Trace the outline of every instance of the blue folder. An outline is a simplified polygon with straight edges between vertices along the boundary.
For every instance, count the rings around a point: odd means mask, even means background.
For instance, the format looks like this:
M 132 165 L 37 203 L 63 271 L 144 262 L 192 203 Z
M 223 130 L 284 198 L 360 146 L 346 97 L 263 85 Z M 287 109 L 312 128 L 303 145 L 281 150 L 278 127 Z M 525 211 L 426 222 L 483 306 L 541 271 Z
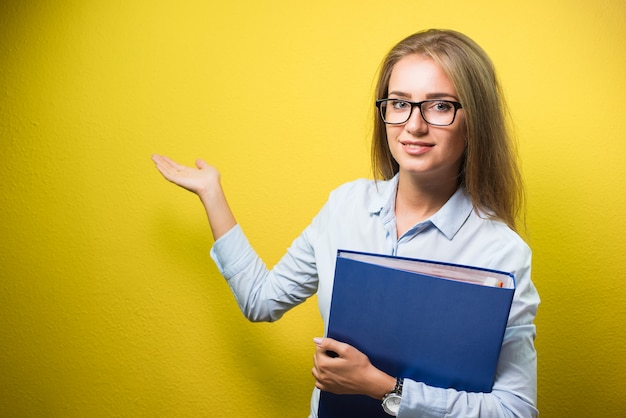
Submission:
M 366 354 L 374 366 L 395 377 L 403 377 L 433 386 L 471 392 L 491 392 L 515 287 L 514 277 L 508 273 L 468 266 L 340 250 L 337 258 L 327 336 L 349 344 Z M 320 418 L 371 417 L 388 418 L 379 401 L 362 395 L 338 395 L 327 392 L 321 392 L 318 414 Z M 447 270 L 452 276 L 465 272 L 472 276 L 494 277 L 505 283 L 505 287 L 493 287 L 444 278 Z M 404 270 L 413 263 L 417 264 L 416 270 L 426 270 L 429 274 Z

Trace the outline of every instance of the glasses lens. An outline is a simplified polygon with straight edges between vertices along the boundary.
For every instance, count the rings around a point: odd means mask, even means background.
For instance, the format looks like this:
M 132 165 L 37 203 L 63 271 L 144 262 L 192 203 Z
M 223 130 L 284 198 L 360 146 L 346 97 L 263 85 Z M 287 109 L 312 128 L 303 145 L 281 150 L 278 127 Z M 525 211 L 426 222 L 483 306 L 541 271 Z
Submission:
M 395 124 L 400 124 L 405 122 L 409 119 L 411 112 L 412 107 L 410 103 L 406 101 L 394 99 L 390 99 L 382 102 L 380 107 L 381 115 L 383 119 L 386 123 Z
M 439 100 L 424 101 L 421 106 L 421 112 L 423 117 L 429 124 L 443 126 L 449 125 L 454 121 L 456 109 L 452 102 Z

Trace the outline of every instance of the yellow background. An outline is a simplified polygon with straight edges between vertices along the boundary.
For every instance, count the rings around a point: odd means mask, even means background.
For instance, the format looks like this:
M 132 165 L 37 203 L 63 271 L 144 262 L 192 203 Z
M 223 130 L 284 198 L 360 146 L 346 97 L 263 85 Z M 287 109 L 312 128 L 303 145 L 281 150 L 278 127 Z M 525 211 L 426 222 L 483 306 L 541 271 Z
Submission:
M 626 4 L 623 0 L 382 2 L 370 0 L 300 2 L 286 1 L 63 1 L 3 0 L 0 6 L 0 417 L 173 416 L 303 417 L 308 413 L 314 336 L 322 334 L 322 324 L 313 299 L 274 324 L 249 324 L 242 316 L 208 254 L 212 241 L 202 208 L 195 196 L 163 181 L 150 160 L 152 152 L 164 153 L 189 165 L 199 156 L 218 166 L 237 218 L 261 255 L 271 267 L 320 208 L 331 189 L 356 177 L 369 177 L 369 136 L 374 74 L 384 53 L 403 36 L 428 27 L 454 28 L 468 34 L 486 49 L 498 68 L 515 119 L 528 195 L 527 239 L 534 250 L 534 280 L 543 298 L 538 317 L 539 407 L 544 417 L 626 416 L 626 191 L 626 153 L 625 78 Z

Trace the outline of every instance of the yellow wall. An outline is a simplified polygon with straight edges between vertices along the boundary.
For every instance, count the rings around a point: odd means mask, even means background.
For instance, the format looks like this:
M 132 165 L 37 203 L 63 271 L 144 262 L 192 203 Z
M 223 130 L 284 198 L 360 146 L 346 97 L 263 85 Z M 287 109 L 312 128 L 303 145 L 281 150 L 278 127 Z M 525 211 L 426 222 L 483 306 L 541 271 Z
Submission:
M 140 416 L 305 417 L 313 382 L 310 373 L 314 337 L 323 331 L 314 300 L 298 308 L 274 325 L 245 322 L 207 253 L 213 241 L 197 198 L 165 182 L 151 165 L 150 153 L 163 152 L 190 165 L 198 155 L 219 166 L 234 210 L 259 253 L 272 265 L 325 201 L 328 192 L 342 182 L 369 175 L 368 134 L 374 72 L 384 52 L 403 36 L 426 27 L 447 27 L 463 31 L 482 44 L 498 65 L 516 123 L 528 192 L 528 239 L 534 250 L 534 278 L 543 300 L 538 318 L 539 406 L 544 417 L 626 416 L 626 237 L 626 150 L 625 81 L 626 3 L 622 0 L 593 0 L 502 2 L 452 0 L 442 2 L 318 1 L 62 1 L 2 0 L 0 12 L 0 416 Z

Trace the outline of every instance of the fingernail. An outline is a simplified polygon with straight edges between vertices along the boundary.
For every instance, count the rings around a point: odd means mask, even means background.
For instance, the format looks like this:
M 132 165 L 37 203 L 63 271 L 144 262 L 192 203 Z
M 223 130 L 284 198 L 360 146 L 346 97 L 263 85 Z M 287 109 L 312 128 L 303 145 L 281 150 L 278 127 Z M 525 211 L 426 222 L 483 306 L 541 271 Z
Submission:
M 313 340 L 315 344 L 320 345 L 322 343 L 323 339 L 319 337 L 315 337 Z

